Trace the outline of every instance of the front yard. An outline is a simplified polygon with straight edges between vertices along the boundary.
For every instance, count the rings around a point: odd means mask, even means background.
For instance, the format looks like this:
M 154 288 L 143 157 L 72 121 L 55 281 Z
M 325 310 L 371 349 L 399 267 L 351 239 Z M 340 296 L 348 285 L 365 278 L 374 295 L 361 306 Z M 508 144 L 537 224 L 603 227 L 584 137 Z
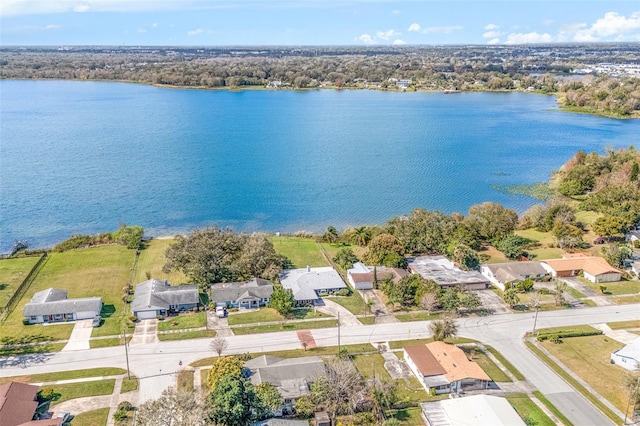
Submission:
M 206 323 L 206 312 L 202 311 L 203 312 L 191 313 L 181 313 L 181 314 L 158 322 L 158 331 L 176 330 L 194 328 L 205 327 Z

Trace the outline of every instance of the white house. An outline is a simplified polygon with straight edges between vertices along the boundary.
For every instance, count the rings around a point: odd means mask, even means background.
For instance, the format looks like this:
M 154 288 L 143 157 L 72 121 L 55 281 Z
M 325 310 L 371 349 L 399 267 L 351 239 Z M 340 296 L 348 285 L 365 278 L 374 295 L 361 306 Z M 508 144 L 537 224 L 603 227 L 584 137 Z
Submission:
M 420 404 L 422 411 L 422 417 L 428 426 L 525 426 L 525 423 L 507 400 L 501 397 L 486 395 L 474 395 L 458 398 L 454 398 Z
M 490 264 L 485 264 L 481 265 L 480 272 L 492 282 L 497 287 L 504 291 L 506 283 L 515 283 L 523 281 L 527 279 L 536 280 L 543 279 L 550 274 L 539 262 L 531 261 L 525 261 L 521 262 L 513 262 Z
M 312 268 L 308 266 L 306 268 L 287 270 L 283 271 L 280 276 L 281 283 L 284 288 L 292 290 L 296 304 L 299 305 L 305 305 L 312 304 L 323 295 L 331 294 L 348 287 L 334 268 L 330 267 L 320 267 Z
M 587 256 L 580 253 L 574 254 L 565 254 L 562 259 L 553 259 L 541 261 L 543 267 L 549 271 L 553 277 L 557 278 L 577 276 L 581 271 L 585 278 L 595 283 L 610 282 L 621 281 L 622 272 L 608 264 L 603 258 L 594 256 Z
M 35 293 L 30 302 L 26 304 L 23 311 L 23 315 L 28 322 L 32 324 L 71 321 L 86 319 L 92 319 L 101 313 L 102 305 L 102 301 L 101 297 L 96 297 L 68 299 L 66 290 L 51 288 Z
M 624 347 L 612 353 L 610 357 L 612 363 L 620 366 L 630 371 L 634 371 L 640 367 L 640 336 Z
M 273 292 L 273 285 L 270 281 L 259 278 L 254 278 L 245 282 L 222 283 L 216 283 L 211 285 L 211 300 L 217 304 L 224 303 L 227 307 L 250 308 L 257 308 L 267 305 Z
M 408 271 L 398 268 L 392 268 L 381 266 L 375 267 L 375 277 L 374 276 L 374 266 L 367 266 L 360 262 L 356 262 L 353 266 L 353 268 L 347 271 L 347 277 L 350 284 L 357 290 L 367 290 L 373 288 L 374 277 L 379 281 L 381 281 L 389 277 L 395 282 L 399 280 L 403 277 L 409 275 Z

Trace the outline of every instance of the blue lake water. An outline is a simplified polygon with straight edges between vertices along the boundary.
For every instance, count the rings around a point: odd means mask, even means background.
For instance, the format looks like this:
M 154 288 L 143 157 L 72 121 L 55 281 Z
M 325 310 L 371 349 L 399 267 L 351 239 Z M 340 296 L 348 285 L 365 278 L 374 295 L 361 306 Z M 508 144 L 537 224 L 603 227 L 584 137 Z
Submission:
M 558 111 L 553 97 L 516 93 L 469 93 L 450 95 L 435 93 L 391 93 L 375 91 L 204 91 L 167 89 L 123 83 L 52 81 L 0 81 L 0 251 L 8 250 L 15 239 L 28 239 L 32 247 L 49 246 L 76 233 L 94 233 L 115 230 L 119 223 L 142 225 L 149 235 L 170 234 L 212 224 L 244 231 L 293 232 L 299 230 L 321 231 L 330 224 L 342 229 L 347 225 L 378 224 L 417 208 L 466 213 L 471 205 L 491 200 L 521 212 L 537 202 L 531 198 L 504 194 L 491 188 L 492 184 L 530 183 L 543 181 L 579 149 L 602 152 L 605 147 L 639 145 L 640 120 L 624 121 Z

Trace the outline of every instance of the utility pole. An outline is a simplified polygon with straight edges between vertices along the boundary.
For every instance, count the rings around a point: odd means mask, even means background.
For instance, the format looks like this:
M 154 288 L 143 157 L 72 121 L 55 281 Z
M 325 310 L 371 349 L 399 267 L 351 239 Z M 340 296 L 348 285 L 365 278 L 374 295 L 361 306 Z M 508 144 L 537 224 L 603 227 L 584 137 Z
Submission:
M 128 353 L 128 345 L 126 331 L 126 325 L 124 329 L 123 328 L 124 343 L 126 360 L 127 368 L 127 376 L 129 380 L 131 379 L 130 374 L 129 360 Z
M 539 301 L 536 300 L 535 305 L 536 310 L 535 313 L 533 329 L 532 333 L 535 337 L 536 329 L 537 319 L 538 315 L 539 305 Z
M 338 348 L 338 355 L 340 356 L 341 351 L 340 336 L 340 312 L 338 312 Z

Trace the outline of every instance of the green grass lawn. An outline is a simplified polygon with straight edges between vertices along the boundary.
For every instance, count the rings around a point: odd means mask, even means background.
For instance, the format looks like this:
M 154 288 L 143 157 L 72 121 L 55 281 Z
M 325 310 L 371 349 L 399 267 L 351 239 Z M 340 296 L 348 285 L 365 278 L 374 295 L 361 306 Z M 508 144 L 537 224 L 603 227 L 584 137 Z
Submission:
M 146 281 L 148 272 L 153 279 L 168 280 L 170 284 L 175 285 L 191 282 L 181 271 L 172 271 L 169 273 L 165 273 L 161 270 L 166 262 L 165 253 L 167 249 L 174 241 L 173 239 L 155 239 L 146 243 L 146 247 L 142 250 L 139 257 L 134 280 L 134 284 Z
M 99 380 L 95 381 L 74 383 L 58 385 L 47 386 L 47 388 L 52 388 L 56 394 L 57 392 L 61 396 L 52 402 L 52 406 L 71 399 L 94 396 L 105 395 L 109 395 L 113 393 L 115 384 L 115 379 L 111 379 L 107 380 Z
M 335 244 L 327 243 L 320 243 L 322 247 L 325 251 L 330 259 L 333 259 L 342 248 L 350 248 L 359 259 L 362 259 L 368 248 L 356 245 L 344 243 L 333 243 Z
M 629 304 L 640 303 L 640 295 L 635 295 L 633 296 L 628 296 L 618 297 L 610 299 L 612 301 L 617 304 Z
M 624 280 L 618 282 L 598 283 L 593 283 L 584 279 L 580 280 L 586 284 L 587 284 L 597 292 L 600 293 L 599 287 L 601 284 L 606 286 L 605 294 L 610 295 L 624 295 L 635 294 L 640 293 L 640 281 Z
M 183 313 L 177 316 L 169 318 L 158 322 L 158 331 L 163 331 L 183 329 L 204 327 L 206 324 L 206 313 L 204 312 L 190 313 Z
M 286 318 L 279 314 L 275 309 L 269 308 L 260 308 L 262 309 L 233 313 L 228 316 L 228 322 L 230 326 L 237 325 L 279 321 L 284 321 Z M 320 312 L 315 311 L 311 308 L 304 308 L 300 309 L 294 309 L 289 319 L 302 319 L 325 318 L 330 318 L 330 316 Z
M 391 410 L 388 413 L 388 417 L 392 417 L 400 421 L 403 426 L 423 426 L 424 422 L 422 419 L 422 411 L 420 407 L 409 407 L 407 408 Z
M 402 349 L 404 346 L 421 345 L 433 342 L 433 338 L 428 338 L 426 339 L 413 339 L 407 340 L 389 341 L 389 345 L 390 349 Z M 454 339 L 445 339 L 446 343 L 454 344 L 475 343 L 477 342 L 475 340 L 459 337 Z
M 11 258 L 7 259 L 0 259 L 0 310 L 4 308 L 19 286 L 30 271 L 40 258 L 40 257 L 35 256 L 33 257 Z
M 18 355 L 42 353 L 47 353 L 58 352 L 62 350 L 67 343 L 45 343 L 31 346 L 18 347 L 12 348 L 0 346 L 0 356 L 14 355 Z M 42 336 L 28 336 L 35 338 L 39 338 Z M 19 340 L 23 340 L 21 337 Z
M 0 331 L 0 337 L 27 339 L 31 336 L 44 339 L 59 340 L 68 339 L 74 324 L 42 326 L 44 325 L 23 325 L 22 313 L 24 306 L 36 292 L 52 287 L 68 290 L 68 298 L 101 296 L 104 304 L 103 312 L 104 324 L 93 331 L 93 335 L 107 335 L 100 333 L 101 329 L 109 329 L 110 335 L 113 322 L 118 324 L 124 313 L 121 299 L 123 287 L 127 284 L 135 252 L 117 244 L 86 249 L 71 250 L 61 253 L 52 253 L 26 293 L 6 320 Z
M 108 419 L 109 407 L 107 407 L 89 411 L 75 415 L 71 423 L 74 426 L 106 426 Z
M 575 217 L 576 221 L 584 223 L 588 225 L 590 225 L 596 221 L 599 217 L 603 216 L 603 214 L 601 213 L 590 211 L 582 211 L 582 210 L 576 212 Z
M 544 405 L 566 426 L 573 426 L 573 423 L 568 420 L 564 414 L 559 411 L 540 391 L 533 391 L 533 395 Z
M 191 370 L 181 370 L 178 374 L 177 381 L 177 385 L 176 387 L 178 391 L 192 391 L 194 388 L 194 381 L 195 371 Z
M 404 322 L 421 321 L 432 320 L 436 319 L 440 317 L 440 313 L 433 313 L 429 314 L 426 312 L 409 312 L 407 313 L 398 313 L 394 315 L 399 321 Z
M 300 330 L 320 328 L 328 328 L 337 327 L 337 320 L 333 319 L 328 319 L 326 320 L 322 320 L 303 322 L 290 322 L 283 324 L 264 325 L 260 326 L 236 327 L 232 328 L 235 335 L 242 335 L 258 333 L 264 333 L 284 331 Z
M 316 267 L 331 266 L 324 257 L 315 240 L 311 238 L 305 238 L 286 236 L 268 236 L 277 252 L 287 257 L 293 264 L 295 268 L 303 268 L 307 266 Z
M 633 320 L 631 321 L 624 321 L 607 323 L 607 324 L 611 329 L 616 330 L 625 329 L 640 328 L 640 320 Z
M 375 324 L 375 316 L 371 315 L 364 317 L 358 317 L 358 320 L 364 325 L 371 325 Z
M 0 384 L 1 384 L 13 381 L 27 383 L 35 383 L 50 382 L 62 380 L 107 376 L 111 376 L 125 374 L 126 370 L 119 368 L 108 367 L 106 368 L 100 368 L 68 371 L 62 372 L 46 373 L 33 375 L 23 376 L 6 377 L 0 378 Z
M 118 346 L 123 345 L 124 339 L 120 337 L 114 337 L 116 338 L 97 339 L 89 341 L 90 345 L 90 348 L 98 348 L 107 347 Z M 127 341 L 130 341 L 132 337 L 132 334 L 127 334 Z
M 469 347 L 460 347 L 466 354 L 468 359 L 478 364 L 487 375 L 495 382 L 512 382 L 508 375 L 501 370 L 486 353 L 476 347 L 467 346 Z
M 610 363 L 610 354 L 625 345 L 602 335 L 597 336 L 588 336 L 563 339 L 563 343 L 557 344 L 546 341 L 540 344 L 556 357 L 574 373 L 591 386 L 600 394 L 623 412 L 626 410 L 628 395 L 624 387 L 627 370 Z
M 204 369 L 200 370 L 201 380 L 201 389 L 205 391 L 205 392 L 209 391 L 208 376 L 211 370 L 210 368 L 208 369 Z
M 163 334 L 158 334 L 158 339 L 161 341 L 166 341 L 179 340 L 200 338 L 209 337 L 215 337 L 216 333 L 214 330 L 197 330 L 193 331 L 188 331 L 175 333 Z
M 538 329 L 537 332 L 539 336 L 546 335 L 554 335 L 568 333 L 587 333 L 594 332 L 598 331 L 598 330 L 588 325 L 576 325 L 578 326 L 555 327 Z
M 365 304 L 363 299 L 359 292 L 353 290 L 351 296 L 332 296 L 327 299 L 337 303 L 345 308 L 355 315 L 367 314 L 371 314 Z
M 505 397 L 514 408 L 518 414 L 524 421 L 537 426 L 555 426 L 555 424 L 532 400 L 525 394 L 512 394 Z
M 125 393 L 137 390 L 138 388 L 139 383 L 137 378 L 135 375 L 131 374 L 130 379 L 126 376 L 124 377 L 120 393 Z

